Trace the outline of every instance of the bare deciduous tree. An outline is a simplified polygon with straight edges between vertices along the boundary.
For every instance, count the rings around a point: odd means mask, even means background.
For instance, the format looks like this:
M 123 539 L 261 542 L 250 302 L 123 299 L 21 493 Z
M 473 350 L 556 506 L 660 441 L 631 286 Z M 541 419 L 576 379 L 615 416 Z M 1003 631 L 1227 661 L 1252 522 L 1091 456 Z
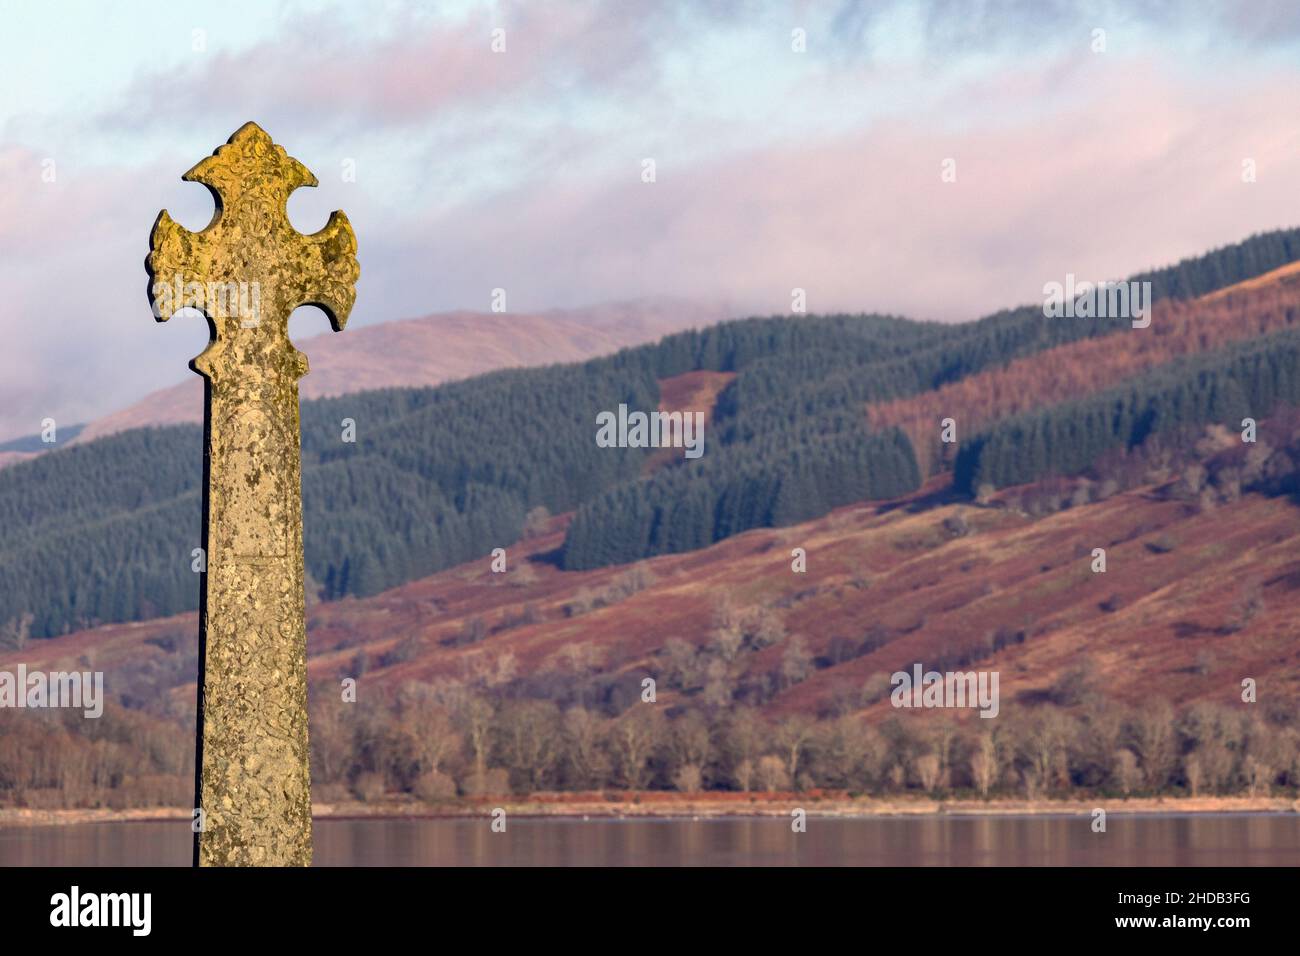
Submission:
M 611 742 L 619 772 L 623 783 L 629 790 L 642 790 L 648 785 L 650 777 L 649 759 L 657 744 L 659 735 L 659 726 L 654 712 L 639 704 L 617 721 L 611 731 Z
M 760 758 L 757 769 L 757 774 L 759 785 L 762 789 L 768 792 L 784 791 L 790 789 L 790 779 L 784 760 L 779 756 L 768 754 Z
M 813 735 L 814 725 L 809 718 L 797 714 L 785 717 L 778 723 L 775 741 L 784 757 L 787 774 L 791 782 L 797 782 L 806 747 Z
M 802 637 L 797 635 L 790 638 L 782 656 L 780 671 L 782 686 L 787 688 L 806 679 L 812 671 L 812 657 L 808 650 Z
M 917 757 L 913 764 L 919 782 L 923 790 L 930 793 L 935 789 L 938 783 L 940 772 L 940 762 L 938 756 L 932 752 Z
M 1116 782 L 1125 796 L 1129 796 L 1139 780 L 1138 760 L 1135 754 L 1128 748 L 1120 748 L 1113 756 L 1113 763 L 1112 772 Z
M 997 747 L 991 732 L 983 732 L 977 738 L 969 760 L 972 779 L 981 796 L 987 798 L 990 789 L 997 777 L 998 770 Z

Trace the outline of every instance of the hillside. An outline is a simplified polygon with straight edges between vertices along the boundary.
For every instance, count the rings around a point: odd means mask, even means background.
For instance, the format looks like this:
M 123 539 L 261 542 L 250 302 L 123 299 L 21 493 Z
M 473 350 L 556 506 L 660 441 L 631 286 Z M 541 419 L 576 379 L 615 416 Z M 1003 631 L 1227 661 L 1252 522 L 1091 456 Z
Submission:
M 509 655 L 515 679 L 597 680 L 605 694 L 622 678 L 636 688 L 647 674 L 667 685 L 659 699 L 669 705 L 694 698 L 700 687 L 675 687 L 665 649 L 675 639 L 708 653 L 720 607 L 773 609 L 786 635 L 766 648 L 743 654 L 730 680 L 734 690 L 778 672 L 791 639 L 798 636 L 809 653 L 808 675 L 789 686 L 756 693 L 753 703 L 771 715 L 862 710 L 861 692 L 873 674 L 905 669 L 918 660 L 936 668 L 979 665 L 1001 669 L 1004 698 L 1034 703 L 1083 655 L 1093 660 L 1098 691 L 1115 702 L 1138 705 L 1156 685 L 1169 703 L 1240 701 L 1237 674 L 1253 676 L 1279 699 L 1300 699 L 1300 510 L 1286 498 L 1249 495 L 1203 512 L 1146 486 L 1038 519 L 1001 501 L 979 508 L 958 503 L 912 510 L 909 500 L 844 508 L 822 519 L 779 530 L 755 530 L 691 554 L 661 556 L 636 565 L 631 584 L 626 566 L 583 572 L 560 572 L 546 558 L 562 538 L 558 528 L 509 549 L 511 571 L 495 575 L 484 559 L 367 598 L 315 604 L 309 613 L 310 675 L 317 682 L 364 675 L 363 687 L 392 699 L 406 681 L 491 680 Z M 132 668 L 168 654 L 154 643 L 164 634 L 189 641 L 197 622 L 190 615 L 86 631 L 28 645 L 21 655 L 0 654 L 0 666 L 52 667 L 91 653 L 97 667 Z M 1244 594 L 1258 590 L 1261 609 L 1242 630 L 1231 630 L 1232 618 Z M 1092 547 L 1108 548 L 1107 573 L 1090 571 Z M 790 550 L 798 546 L 809 554 L 806 573 L 792 572 Z M 583 670 L 573 668 L 581 648 L 600 651 Z M 174 686 L 183 697 L 192 696 L 194 681 L 179 677 Z M 875 720 L 891 713 L 884 703 L 865 708 Z M 597 595 L 628 592 L 602 607 Z
M 899 427 L 908 435 L 925 473 L 932 474 L 952 465 L 951 455 L 945 460 L 938 424 L 944 417 L 955 416 L 964 437 L 974 434 L 996 420 L 1093 394 L 1183 357 L 1219 350 L 1233 343 L 1300 327 L 1300 284 L 1292 280 L 1298 269 L 1289 267 L 1193 301 L 1165 300 L 1153 306 L 1150 334 L 1132 335 L 1119 340 L 1112 335 L 1068 343 L 912 396 L 869 406 L 867 420 L 876 429 Z
M 750 529 L 797 524 L 858 501 L 893 498 L 914 491 L 934 468 L 935 401 L 954 405 L 962 424 L 951 461 L 959 490 L 969 493 L 1087 470 L 1095 461 L 1183 428 L 1266 417 L 1276 403 L 1300 401 L 1300 335 L 1294 327 L 1294 291 L 1267 285 L 1212 303 L 1183 303 L 1171 297 L 1185 292 L 1200 296 L 1276 269 L 1278 260 L 1300 252 L 1300 232 L 1269 233 L 1146 275 L 1156 295 L 1158 324 L 1136 331 L 1126 318 L 1046 319 L 1041 305 L 1008 310 L 965 325 L 949 326 L 878 315 L 790 316 L 729 321 L 580 363 L 496 372 L 432 388 L 368 391 L 302 402 L 303 484 L 307 571 L 326 597 L 366 596 L 465 561 L 518 536 L 530 511 L 574 512 L 557 559 L 566 570 L 585 570 L 704 547 Z M 189 566 L 198 541 L 201 435 L 195 426 L 131 430 L 66 448 L 0 472 L 0 644 L 52 636 L 95 624 L 163 616 L 197 606 L 197 587 Z M 678 401 L 662 389 L 665 382 L 688 383 L 712 403 L 704 457 L 684 460 L 647 447 L 601 448 L 594 439 L 597 415 L 621 406 L 648 410 Z M 902 408 L 898 428 L 878 413 Z M 339 426 L 346 418 L 356 423 L 354 443 Z
M 1199 775 L 1190 792 L 1255 793 L 1260 771 L 1284 783 L 1300 751 L 1300 740 L 1285 719 L 1300 698 L 1300 510 L 1289 499 L 1251 494 L 1201 510 L 1160 484 L 1034 519 L 1012 494 L 985 507 L 927 503 L 926 496 L 848 508 L 789 529 L 752 531 L 699 551 L 589 572 L 560 572 L 547 557 L 562 540 L 562 518 L 544 533 L 509 549 L 511 570 L 497 575 L 479 560 L 368 598 L 319 603 L 309 609 L 309 667 L 318 800 L 408 791 L 425 800 L 465 793 L 601 786 L 782 789 L 800 775 L 785 769 L 792 739 L 804 755 L 802 786 L 845 786 L 884 793 L 924 789 L 936 754 L 953 787 L 979 786 L 972 769 L 985 724 L 972 713 L 900 713 L 888 705 L 888 673 L 920 662 L 928 668 L 998 670 L 1002 679 L 995 792 L 1028 794 L 1090 784 L 1082 768 L 1067 781 L 1032 774 L 1037 747 L 1051 746 L 1078 768 L 1099 767 L 1092 786 L 1185 791 L 1188 754 L 1237 753 Z M 0 668 L 100 668 L 116 705 L 98 722 L 69 721 L 24 744 L 50 754 L 66 753 L 88 729 L 115 746 L 86 761 L 59 761 L 59 805 L 185 802 L 186 731 L 193 718 L 196 620 L 187 615 L 33 641 L 21 655 L 0 654 Z M 97 789 L 77 774 L 80 766 L 128 768 L 112 790 Z M 42 806 L 38 779 L 0 790 L 0 799 Z M 0 779 L 20 780 L 12 749 L 0 744 Z M 1243 676 L 1259 684 L 1260 710 L 1240 703 Z M 338 705 L 340 680 L 358 678 L 357 705 Z M 657 707 L 643 710 L 638 701 L 646 676 L 658 684 Z M 1151 733 L 1163 734 L 1169 750 L 1158 772 Z M 1089 569 L 1094 546 L 1108 548 L 1107 572 Z M 790 570 L 793 547 L 807 549 L 807 572 Z M 633 732 L 644 737 L 631 765 L 623 748 Z M 1132 753 L 1134 783 L 1110 754 Z M 846 764 L 844 733 L 866 749 Z M 753 746 L 753 767 L 736 762 L 740 746 Z M 586 739 L 593 765 L 578 766 Z
M 308 356 L 312 367 L 300 385 L 300 396 L 306 400 L 382 388 L 431 386 L 500 369 L 578 361 L 655 339 L 683 329 L 708 325 L 729 317 L 725 306 L 663 300 L 650 300 L 540 313 L 455 312 L 352 328 L 344 334 L 324 333 L 295 344 Z M 128 407 L 91 421 L 74 441 L 83 443 L 132 428 L 203 422 L 202 381 L 191 373 L 181 384 L 154 392 Z
M 1232 295 L 1239 292 L 1270 286 L 1293 285 L 1300 280 L 1300 262 L 1293 262 L 1267 272 L 1261 275 L 1236 283 L 1206 294 L 1201 297 L 1201 301 L 1210 301 Z

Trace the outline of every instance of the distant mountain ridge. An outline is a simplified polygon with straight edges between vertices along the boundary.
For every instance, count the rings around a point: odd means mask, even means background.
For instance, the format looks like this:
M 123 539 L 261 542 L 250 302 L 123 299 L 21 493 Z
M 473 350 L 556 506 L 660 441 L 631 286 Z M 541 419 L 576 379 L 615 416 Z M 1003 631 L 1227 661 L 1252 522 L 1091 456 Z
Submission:
M 681 330 L 708 325 L 731 316 L 730 308 L 721 303 L 699 303 L 666 299 L 645 299 L 597 306 L 532 313 L 447 312 L 350 329 L 341 334 L 327 332 L 296 344 L 309 357 L 310 371 L 299 387 L 304 400 L 391 387 L 427 387 L 499 369 L 578 361 L 650 341 Z M 202 422 L 202 379 L 193 374 L 185 382 L 153 392 L 131 406 L 89 422 L 73 442 L 80 443 L 134 428 Z

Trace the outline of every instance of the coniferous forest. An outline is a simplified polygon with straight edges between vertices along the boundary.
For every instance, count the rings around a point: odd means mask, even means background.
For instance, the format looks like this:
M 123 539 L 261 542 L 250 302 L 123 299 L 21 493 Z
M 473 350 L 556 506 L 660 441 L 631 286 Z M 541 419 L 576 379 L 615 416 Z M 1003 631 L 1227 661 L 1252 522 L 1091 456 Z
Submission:
M 1300 400 L 1300 333 L 1289 330 L 1234 345 L 1221 351 L 1172 362 L 1141 380 L 1034 413 L 1006 419 L 961 445 L 953 472 L 957 489 L 972 493 L 984 484 L 997 488 L 1029 482 L 1048 474 L 1073 475 L 1084 470 L 1101 455 L 1118 447 L 1130 448 L 1143 444 L 1150 436 L 1182 426 L 1213 423 L 1240 429 L 1245 418 L 1261 419 L 1281 403 L 1293 404 Z

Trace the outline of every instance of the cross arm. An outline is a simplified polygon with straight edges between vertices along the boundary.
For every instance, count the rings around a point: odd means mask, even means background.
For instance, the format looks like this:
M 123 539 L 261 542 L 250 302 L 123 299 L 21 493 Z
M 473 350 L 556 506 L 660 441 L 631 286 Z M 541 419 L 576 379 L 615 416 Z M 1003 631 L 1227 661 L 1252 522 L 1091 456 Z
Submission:
M 345 327 L 356 296 L 355 284 L 360 274 L 355 234 L 346 215 L 341 211 L 334 211 L 324 227 L 319 232 L 304 236 L 304 267 L 302 273 L 305 281 L 298 305 L 315 305 L 326 312 L 335 331 L 340 331 Z
M 149 280 L 148 295 L 156 321 L 166 321 L 177 311 L 186 308 L 204 309 L 204 292 L 200 285 L 192 281 L 193 277 L 206 275 L 209 256 L 204 236 L 186 229 L 171 218 L 167 211 L 163 210 L 156 219 L 150 238 L 151 251 L 145 262 Z

